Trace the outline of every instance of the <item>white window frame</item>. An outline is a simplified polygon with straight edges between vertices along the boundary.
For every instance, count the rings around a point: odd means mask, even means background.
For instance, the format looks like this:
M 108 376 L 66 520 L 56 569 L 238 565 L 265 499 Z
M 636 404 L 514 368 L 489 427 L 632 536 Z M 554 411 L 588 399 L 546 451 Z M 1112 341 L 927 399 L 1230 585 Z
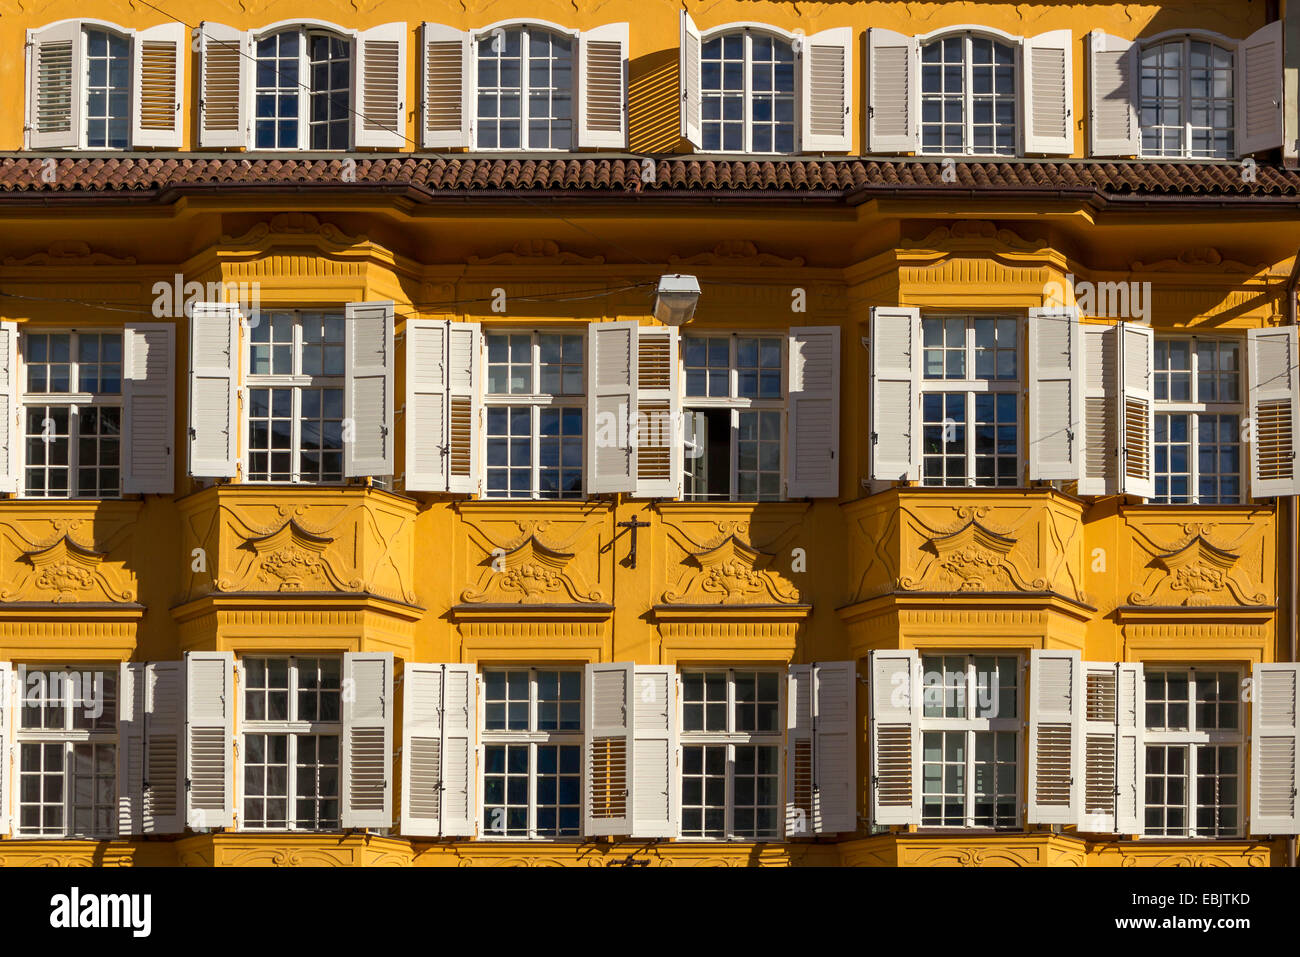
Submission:
M 917 154 L 928 156 L 970 156 L 1015 158 L 1022 155 L 1023 115 L 1024 110 L 1022 73 L 1023 67 L 1022 48 L 1023 38 L 990 29 L 975 29 L 959 27 L 935 32 L 917 37 L 916 56 L 919 64 L 917 78 L 920 88 L 917 102 Z M 996 137 L 993 150 L 979 150 L 975 147 L 973 133 L 973 97 L 971 41 L 975 39 L 983 39 L 1010 47 L 1013 59 L 1012 95 L 1015 104 L 1016 124 L 1013 131 L 1011 152 L 1005 153 L 996 151 Z M 924 108 L 926 97 L 924 90 L 924 48 L 959 35 L 963 42 L 963 127 L 962 148 L 956 151 L 946 148 L 927 150 L 924 145 Z
M 1135 95 L 1137 117 L 1138 155 L 1140 159 L 1166 160 L 1191 158 L 1217 160 L 1231 159 L 1240 155 L 1237 132 L 1239 97 L 1237 69 L 1239 44 L 1230 38 L 1218 34 L 1199 32 L 1182 32 L 1152 37 L 1140 44 L 1136 53 L 1137 88 Z M 1194 156 L 1192 149 L 1190 47 L 1193 42 L 1205 43 L 1229 53 L 1232 59 L 1228 72 L 1232 82 L 1231 108 L 1232 120 L 1228 128 L 1231 149 L 1223 156 Z M 1183 52 L 1180 79 L 1179 107 L 1182 118 L 1181 150 L 1174 153 L 1147 151 L 1144 146 L 1142 115 L 1145 98 L 1141 91 L 1143 68 L 1143 57 L 1150 51 L 1174 43 L 1181 44 Z M 1211 132 L 1217 132 L 1219 128 L 1213 127 Z
M 307 20 L 291 20 L 276 23 L 252 32 L 249 47 L 253 61 L 245 67 L 252 72 L 250 87 L 249 151 L 254 152 L 273 152 L 296 148 L 276 146 L 258 147 L 256 131 L 257 123 L 256 107 L 259 90 L 257 83 L 257 72 L 260 61 L 257 51 L 258 44 L 263 40 L 296 30 L 299 36 L 298 53 L 298 79 L 295 92 L 297 98 L 298 142 L 296 149 L 301 151 L 340 152 L 354 148 L 354 119 L 356 108 L 357 33 L 323 21 Z M 314 93 L 310 82 L 311 62 L 309 52 L 309 40 L 314 35 L 327 35 L 347 41 L 349 45 L 349 94 L 346 119 L 347 141 L 344 146 L 318 150 L 310 146 L 311 97 Z
M 125 152 L 135 148 L 132 140 L 133 108 L 133 98 L 140 93 L 134 86 L 132 65 L 137 39 L 134 30 L 124 29 L 99 21 L 82 20 L 82 43 L 84 62 L 77 67 L 84 72 L 85 91 L 87 100 L 79 134 L 79 148 L 120 152 Z M 90 75 L 89 35 L 93 31 L 124 39 L 126 43 L 126 54 L 127 80 L 125 85 L 126 103 L 126 146 L 116 147 L 107 144 L 93 147 L 89 145 L 89 125 L 91 118 L 89 109 Z
M 577 150 L 579 119 L 580 79 L 579 47 L 581 31 L 570 29 L 552 22 L 538 19 L 501 21 L 469 32 L 470 58 L 469 100 L 465 105 L 471 123 L 471 151 L 490 153 L 539 152 L 569 153 Z M 567 150 L 547 146 L 534 147 L 528 144 L 528 104 L 530 88 L 528 84 L 529 44 L 532 31 L 546 32 L 568 37 L 571 43 L 570 56 L 571 78 L 570 99 L 571 142 Z M 507 33 L 513 30 L 520 30 L 520 147 L 484 147 L 479 142 L 480 120 L 478 110 L 478 73 L 479 43 L 499 30 Z
M 721 140 L 716 151 L 701 146 L 703 152 L 738 155 L 745 154 L 783 156 L 799 155 L 802 148 L 802 100 L 800 59 L 803 53 L 796 45 L 799 34 L 789 33 L 769 25 L 744 22 L 725 24 L 710 30 L 702 31 L 700 37 L 701 82 L 700 89 L 701 119 L 701 143 L 704 129 L 703 106 L 708 95 L 703 86 L 703 72 L 704 48 L 710 41 L 739 33 L 743 34 L 743 64 L 742 108 L 743 146 L 741 150 L 726 149 Z M 755 154 L 753 146 L 753 119 L 752 56 L 754 34 L 763 34 L 791 45 L 794 80 L 791 94 L 793 101 L 793 146 L 789 152 L 770 151 Z

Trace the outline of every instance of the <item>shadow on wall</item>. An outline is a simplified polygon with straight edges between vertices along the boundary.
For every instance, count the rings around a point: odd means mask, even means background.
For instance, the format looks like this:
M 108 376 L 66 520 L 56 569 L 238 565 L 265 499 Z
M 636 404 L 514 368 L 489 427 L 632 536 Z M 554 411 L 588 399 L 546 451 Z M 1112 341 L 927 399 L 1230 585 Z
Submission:
M 660 154 L 686 152 L 687 148 L 680 136 L 679 91 L 679 64 L 677 50 L 672 49 L 660 51 L 632 60 L 629 65 L 629 150 L 634 153 Z

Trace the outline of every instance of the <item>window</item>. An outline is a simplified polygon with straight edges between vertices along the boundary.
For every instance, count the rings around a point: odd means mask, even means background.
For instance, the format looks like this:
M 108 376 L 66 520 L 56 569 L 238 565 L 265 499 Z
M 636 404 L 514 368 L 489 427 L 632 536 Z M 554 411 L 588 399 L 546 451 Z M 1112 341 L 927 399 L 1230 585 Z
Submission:
M 1235 155 L 1234 52 L 1206 41 L 1181 38 L 1158 43 L 1142 50 L 1140 58 L 1140 104 L 1141 150 L 1143 156 L 1167 158 L 1229 158 Z
M 241 659 L 242 711 L 239 755 L 242 763 L 243 829 L 252 830 L 332 831 L 340 826 L 341 659 L 333 657 L 246 657 Z
M 1241 499 L 1243 485 L 1241 424 L 1243 414 L 1241 372 L 1243 350 L 1239 341 L 1194 337 L 1156 338 L 1154 360 L 1155 502 L 1175 504 L 1237 504 Z
M 246 473 L 252 482 L 330 483 L 343 481 L 344 357 L 344 315 L 333 312 L 264 311 L 249 331 L 248 396 L 248 457 Z
M 1017 104 L 1016 49 L 1011 45 L 991 38 L 969 35 L 957 35 L 937 39 L 921 47 L 921 149 L 922 153 L 1015 155 L 1017 151 Z
M 88 29 L 85 33 L 87 68 L 86 145 L 91 148 L 126 149 L 129 143 L 130 42 L 126 37 L 102 30 Z
M 922 426 L 923 484 L 935 486 L 1015 486 L 1020 483 L 1019 429 L 1020 409 L 1020 318 L 992 316 L 929 316 L 922 319 L 923 359 Z
M 682 349 L 685 386 L 686 438 L 684 445 L 684 497 L 694 501 L 757 500 L 779 500 L 782 496 L 782 454 L 785 424 L 784 337 L 735 335 L 683 336 Z
M 780 761 L 782 741 L 784 673 L 772 670 L 714 670 L 682 673 L 681 835 L 685 838 L 752 840 L 778 840 L 782 833 L 782 799 Z
M 477 147 L 485 149 L 570 150 L 574 142 L 574 38 L 537 27 L 517 27 L 506 30 L 494 30 L 477 38 Z
M 581 334 L 489 333 L 485 335 L 487 356 L 486 421 L 486 497 L 553 499 L 580 498 L 583 492 L 584 338 Z
M 1018 825 L 1020 730 L 1020 660 L 1015 656 L 927 655 L 922 656 L 923 704 L 921 724 L 922 752 L 922 793 L 921 822 L 923 826 L 992 828 L 1014 827 Z
M 21 703 L 16 740 L 18 752 L 18 806 L 17 835 L 24 837 L 62 837 L 111 838 L 116 836 L 117 805 L 116 782 L 117 717 L 116 700 L 117 670 L 58 671 L 18 669 Z
M 1146 759 L 1145 764 L 1146 811 L 1144 835 L 1151 837 L 1233 837 L 1241 834 L 1240 796 L 1243 735 L 1241 716 L 1241 676 L 1238 672 L 1186 668 L 1145 672 Z
M 342 150 L 349 147 L 351 116 L 352 43 L 349 39 L 324 31 L 305 29 L 290 29 L 256 39 L 254 147 L 260 149 Z
M 575 669 L 492 669 L 484 672 L 483 731 L 483 792 L 484 834 L 494 837 L 535 838 L 576 837 L 581 833 L 582 715 L 582 672 Z
M 25 372 L 23 397 L 25 495 L 36 497 L 117 497 L 121 490 L 122 358 L 122 333 L 44 332 L 23 334 L 22 353 Z
M 771 34 L 746 29 L 713 36 L 703 41 L 701 52 L 701 106 L 703 149 L 711 151 L 728 151 L 766 153 L 793 153 L 797 151 L 796 126 L 796 63 L 792 42 Z

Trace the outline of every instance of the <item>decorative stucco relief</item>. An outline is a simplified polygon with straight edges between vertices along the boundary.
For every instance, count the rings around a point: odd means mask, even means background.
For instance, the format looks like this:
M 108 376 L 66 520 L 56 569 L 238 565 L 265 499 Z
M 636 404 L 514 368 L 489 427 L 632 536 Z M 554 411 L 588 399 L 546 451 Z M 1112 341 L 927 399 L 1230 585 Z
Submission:
M 664 529 L 669 547 L 666 565 L 669 583 L 660 600 L 665 605 L 751 605 L 798 604 L 801 600 L 799 588 L 778 565 L 777 556 L 788 552 L 792 540 L 798 532 L 797 518 L 761 522 L 763 538 L 767 543 L 762 549 L 754 545 L 756 519 L 718 519 L 715 515 L 695 521 L 665 519 Z
M 605 603 L 606 597 L 598 582 L 598 546 L 592 540 L 599 535 L 602 515 L 575 513 L 552 520 L 513 519 L 464 513 L 470 543 L 477 551 L 468 570 L 474 582 L 460 592 L 460 601 L 467 604 L 548 604 Z
M 129 528 L 97 528 L 92 519 L 72 518 L 38 522 L 16 521 L 0 525 L 0 544 L 6 556 L 0 588 L 0 602 L 107 603 L 135 602 L 137 595 L 136 579 L 119 550 L 129 538 Z M 91 537 L 98 530 L 103 539 L 97 544 Z
M 1172 541 L 1159 539 L 1140 526 L 1133 526 L 1135 546 L 1146 553 L 1147 560 L 1141 568 L 1136 588 L 1128 596 L 1129 604 L 1139 606 L 1253 606 L 1270 604 L 1270 597 L 1251 562 L 1242 559 L 1259 533 L 1255 528 L 1244 528 L 1233 538 L 1231 528 L 1222 528 L 1214 524 L 1187 523 L 1182 525 L 1183 537 Z

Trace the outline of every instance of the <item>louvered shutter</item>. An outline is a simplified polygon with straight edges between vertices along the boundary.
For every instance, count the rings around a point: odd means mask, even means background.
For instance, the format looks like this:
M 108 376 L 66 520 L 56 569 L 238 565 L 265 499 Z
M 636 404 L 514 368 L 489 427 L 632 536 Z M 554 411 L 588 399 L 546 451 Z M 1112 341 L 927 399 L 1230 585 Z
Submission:
M 577 144 L 579 148 L 600 148 L 627 149 L 626 101 L 629 26 L 626 22 L 601 26 L 581 33 L 579 37 L 578 129 Z
M 1119 325 L 1081 324 L 1083 401 L 1082 467 L 1077 490 L 1082 495 L 1113 495 L 1119 492 L 1120 443 L 1119 410 L 1120 401 L 1118 345 Z
M 1079 479 L 1083 433 L 1081 427 L 1081 335 L 1077 312 L 1073 309 L 1030 308 L 1028 328 L 1028 349 L 1031 358 L 1029 408 L 1029 477 L 1033 480 L 1066 480 Z
M 1025 112 L 1024 125 L 1024 153 L 1071 156 L 1074 150 L 1073 71 L 1073 35 L 1068 28 L 1024 38 L 1022 48 L 1022 92 Z
M 1118 673 L 1116 664 L 1084 662 L 1082 666 L 1084 686 L 1083 709 L 1083 772 L 1080 779 L 1082 808 L 1079 830 L 1091 833 L 1114 833 L 1116 820 L 1117 782 L 1117 735 Z
M 472 836 L 476 833 L 477 813 L 476 787 L 477 771 L 475 760 L 477 753 L 477 700 L 478 682 L 476 666 L 472 664 L 445 664 L 443 668 L 441 823 L 441 836 Z
M 1151 327 L 1122 322 L 1119 327 L 1119 361 L 1122 399 L 1119 405 L 1120 432 L 1122 456 L 1120 472 L 1121 492 L 1146 498 L 1154 497 L 1154 393 L 1154 336 Z
M 184 665 L 180 662 L 122 663 L 119 691 L 119 747 L 118 751 L 119 817 L 119 836 L 179 834 L 184 830 L 182 796 L 183 792 L 182 731 Z
M 633 663 L 612 663 L 588 664 L 585 670 L 584 704 L 585 708 L 584 735 L 584 837 L 628 835 L 631 829 L 630 774 L 635 761 L 632 731 L 634 668 Z
M 239 310 L 237 304 L 215 303 L 194 303 L 190 322 L 189 405 L 189 474 L 196 478 L 235 477 L 239 458 L 236 397 L 238 368 Z
M 143 835 L 144 725 L 145 663 L 123 662 L 120 667 L 117 695 L 118 722 L 117 773 L 118 822 L 117 829 L 118 837 Z
M 1082 708 L 1080 701 L 1083 686 L 1079 651 L 1033 650 L 1030 662 L 1029 753 L 1029 800 L 1027 806 L 1027 822 L 1033 824 L 1077 824 L 1079 809 L 1076 779 L 1081 772 L 1080 757 Z
M 1139 663 L 1118 663 L 1116 783 L 1117 788 L 1115 831 L 1120 834 L 1134 835 L 1141 833 L 1144 825 L 1145 809 L 1145 686 L 1143 665 Z
M 399 149 L 406 145 L 406 60 L 407 26 L 405 22 L 394 22 L 358 32 L 356 40 L 355 75 L 355 101 L 357 105 L 353 117 L 353 138 L 355 147 Z
M 233 786 L 234 768 L 233 740 L 235 699 L 234 658 L 231 652 L 187 652 L 185 658 L 186 735 L 185 739 L 186 795 L 186 825 L 196 831 L 233 826 L 234 810 Z
M 1300 494 L 1300 472 L 1297 468 L 1297 442 L 1300 438 L 1300 353 L 1297 349 L 1297 331 L 1295 327 L 1248 330 L 1249 409 L 1253 427 L 1253 439 L 1250 443 L 1251 477 L 1251 496 L 1261 498 Z
M 1274 835 L 1294 835 L 1300 833 L 1300 808 L 1298 764 L 1300 760 L 1300 663 L 1257 664 L 1253 667 L 1251 762 L 1251 797 L 1250 834 L 1255 836 Z
M 476 493 L 480 491 L 480 471 L 482 436 L 484 426 L 481 377 L 482 361 L 482 339 L 480 325 L 476 323 L 450 322 L 448 328 L 448 371 L 447 482 L 447 490 L 451 492 Z
M 855 774 L 857 753 L 856 662 L 820 662 L 813 667 L 814 743 L 814 831 L 820 834 L 848 833 L 857 831 L 857 783 Z
M 139 31 L 135 34 L 132 50 L 134 97 L 132 108 L 131 144 L 133 148 L 150 147 L 180 148 L 183 144 L 183 122 L 182 103 L 184 95 L 185 53 L 187 46 L 187 29 L 183 23 L 166 23 Z
M 28 148 L 35 150 L 78 146 L 82 142 L 85 101 L 85 67 L 82 25 L 81 20 L 69 20 L 38 30 L 29 30 L 27 34 L 28 54 Z
M 1268 24 L 1240 43 L 1237 53 L 1237 130 L 1238 154 L 1243 155 L 1281 147 L 1283 140 L 1282 102 L 1283 53 L 1282 22 L 1278 20 Z
M 18 463 L 19 427 L 17 369 L 18 365 L 18 338 L 17 323 L 12 321 L 0 321 L 0 492 L 17 492 L 19 488 L 19 468 Z
M 128 493 L 172 494 L 174 486 L 174 327 L 169 323 L 127 323 L 124 333 L 123 397 L 124 401 L 122 490 Z
M 639 324 L 635 321 L 593 322 L 588 327 L 587 357 L 586 488 L 587 493 L 634 492 L 636 487 L 634 466 L 632 410 L 636 408 L 636 395 Z
M 919 77 L 919 47 L 914 38 L 888 30 L 873 27 L 868 29 L 868 93 L 867 150 L 871 153 L 916 153 L 919 148 L 920 82 Z
M 229 26 L 205 21 L 200 24 L 200 96 L 199 143 L 201 148 L 240 147 L 248 145 L 250 126 L 249 112 L 251 97 L 251 43 L 248 34 Z
M 874 307 L 871 312 L 870 379 L 870 426 L 871 452 L 870 475 L 873 480 L 897 481 L 918 480 L 921 442 L 920 407 L 921 359 L 920 312 L 915 308 Z
M 1089 79 L 1090 111 L 1088 135 L 1090 157 L 1125 157 L 1138 155 L 1140 147 L 1140 132 L 1137 109 L 1138 73 L 1138 48 L 1135 42 L 1094 30 L 1089 35 L 1090 65 Z
M 366 652 L 344 654 L 343 735 L 341 785 L 342 828 L 386 829 L 392 826 L 391 775 L 393 720 L 393 654 L 389 652 Z
M 870 710 L 872 821 L 874 825 L 907 825 L 920 823 L 919 791 L 921 779 L 920 745 L 921 689 L 920 663 L 917 652 L 909 650 L 876 650 L 871 653 Z
M 813 670 L 810 664 L 789 665 L 787 675 L 786 780 L 786 801 L 785 834 L 787 838 L 807 837 L 815 833 L 813 710 Z
M 0 836 L 7 836 L 11 829 L 10 805 L 11 775 L 11 727 L 14 698 L 13 675 L 11 665 L 8 661 L 0 661 Z
M 680 794 L 677 782 L 677 730 L 676 669 L 672 666 L 635 666 L 632 709 L 634 726 L 632 789 L 633 793 L 631 836 L 635 838 L 654 838 L 678 836 Z
M 344 417 L 344 473 L 348 477 L 393 475 L 393 425 L 394 305 L 392 301 L 378 302 L 355 302 L 346 304 L 345 388 Z M 352 441 L 347 440 L 347 420 L 352 424 Z
M 426 22 L 422 24 L 421 47 L 422 76 L 421 143 L 425 148 L 468 148 L 471 141 L 471 118 L 474 105 L 474 89 L 472 67 L 472 40 L 469 33 L 440 24 Z
M 849 152 L 852 148 L 852 82 L 853 78 L 852 29 L 847 26 L 818 32 L 804 39 L 800 57 L 801 87 L 802 148 L 804 152 Z
M 787 494 L 788 498 L 811 497 L 838 498 L 839 458 L 839 396 L 840 330 L 839 326 L 793 327 L 788 333 L 788 361 Z
M 679 72 L 681 135 L 697 150 L 703 149 L 702 134 L 701 62 L 702 42 L 700 31 L 688 13 L 682 10 L 680 20 L 680 55 Z
M 680 391 L 678 387 L 678 358 L 679 336 L 677 328 L 662 326 L 637 326 L 635 457 L 635 496 L 643 498 L 678 498 L 681 490 L 683 444 L 679 429 L 681 414 Z
M 442 749 L 443 665 L 406 662 L 402 679 L 403 699 L 401 832 L 403 836 L 436 837 L 440 835 L 442 784 Z
M 405 445 L 405 488 L 409 491 L 446 491 L 448 455 L 448 320 L 408 318 L 405 325 L 406 391 L 404 407 Z

